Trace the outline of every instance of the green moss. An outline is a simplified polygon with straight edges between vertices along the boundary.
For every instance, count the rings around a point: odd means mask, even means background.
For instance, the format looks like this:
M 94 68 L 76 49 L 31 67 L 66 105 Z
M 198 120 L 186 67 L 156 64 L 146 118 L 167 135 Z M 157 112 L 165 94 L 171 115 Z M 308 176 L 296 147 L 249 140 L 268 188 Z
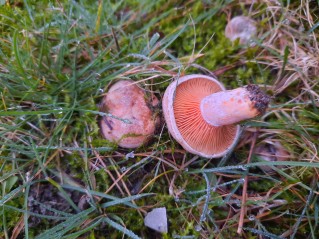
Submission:
M 19 212 L 15 210 L 3 207 L 2 207 L 0 211 L 0 215 L 2 215 L 2 220 L 0 220 L 0 238 L 5 238 L 4 233 L 5 232 L 4 228 L 6 228 L 6 231 L 9 232 L 9 236 L 11 233 L 13 228 L 17 225 L 21 218 L 22 214 Z M 18 208 L 23 208 L 23 197 L 17 197 L 7 202 L 6 205 Z

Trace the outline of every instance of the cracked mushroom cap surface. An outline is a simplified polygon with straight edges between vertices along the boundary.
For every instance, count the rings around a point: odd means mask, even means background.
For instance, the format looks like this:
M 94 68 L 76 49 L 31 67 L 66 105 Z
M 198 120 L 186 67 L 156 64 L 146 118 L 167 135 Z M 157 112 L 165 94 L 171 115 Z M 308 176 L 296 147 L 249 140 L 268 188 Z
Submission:
M 201 101 L 207 96 L 217 92 L 225 90 L 224 86 L 214 78 L 203 75 L 186 75 L 172 82 L 166 90 L 163 99 L 163 110 L 168 129 L 173 138 L 186 150 L 192 153 L 208 158 L 215 158 L 220 157 L 227 153 L 234 144 L 239 136 L 239 126 L 234 124 L 221 126 L 213 126 L 207 123 L 202 116 L 200 108 Z
M 157 116 L 154 116 L 151 107 L 158 105 L 159 101 L 152 93 L 149 98 L 143 89 L 138 86 L 133 80 L 121 80 L 112 85 L 108 92 L 104 97 L 101 103 L 101 111 L 111 114 L 114 117 L 108 116 L 103 116 L 100 122 L 100 126 L 102 134 L 108 140 L 116 143 L 123 148 L 134 148 L 139 147 L 148 141 L 153 135 L 159 120 Z

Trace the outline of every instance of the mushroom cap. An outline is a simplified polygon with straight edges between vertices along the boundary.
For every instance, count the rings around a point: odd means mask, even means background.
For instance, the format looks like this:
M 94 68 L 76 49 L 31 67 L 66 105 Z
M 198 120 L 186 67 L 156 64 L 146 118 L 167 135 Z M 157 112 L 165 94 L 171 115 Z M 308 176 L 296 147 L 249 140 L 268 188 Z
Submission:
M 232 41 L 235 41 L 238 37 L 240 40 L 240 44 L 244 44 L 248 43 L 251 38 L 256 35 L 257 31 L 256 25 L 255 21 L 248 17 L 244 16 L 236 16 L 230 20 L 225 29 L 225 36 Z
M 135 82 L 131 80 L 121 80 L 112 85 L 108 92 L 103 99 L 101 103 L 101 110 L 109 113 L 115 117 L 105 116 L 101 119 L 100 124 L 101 131 L 103 136 L 110 141 L 116 142 L 118 145 L 124 148 L 136 148 L 147 142 L 154 133 L 156 126 L 159 121 L 158 117 L 153 116 L 150 106 L 156 106 L 159 102 L 157 98 L 152 94 L 150 98 L 151 102 L 147 102 L 147 98 L 144 90 L 137 86 Z
M 259 159 L 270 162 L 277 161 L 284 161 L 289 160 L 292 156 L 286 148 L 278 141 L 268 141 L 266 140 L 259 144 L 254 150 L 254 155 L 258 156 L 260 158 Z M 274 170 L 269 166 L 259 166 L 259 168 L 263 170 L 265 172 L 271 172 Z M 277 168 L 282 168 L 285 166 L 277 166 Z
M 181 77 L 170 84 L 168 88 L 166 89 L 163 100 L 163 110 L 168 129 L 175 140 L 186 150 L 192 153 L 208 158 L 216 158 L 225 155 L 234 144 L 239 136 L 240 127 L 237 125 L 227 125 L 216 127 L 207 123 L 202 116 L 200 108 L 200 104 L 203 98 L 216 92 L 225 90 L 224 86 L 214 78 L 203 75 L 195 74 Z

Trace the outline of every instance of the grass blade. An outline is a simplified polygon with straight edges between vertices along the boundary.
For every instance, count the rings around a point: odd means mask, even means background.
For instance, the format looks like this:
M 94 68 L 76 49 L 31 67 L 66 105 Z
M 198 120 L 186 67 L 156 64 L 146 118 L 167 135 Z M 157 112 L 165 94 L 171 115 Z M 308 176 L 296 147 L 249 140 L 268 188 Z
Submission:
M 140 239 L 140 237 L 135 234 L 131 231 L 114 221 L 109 218 L 106 218 L 103 220 L 111 226 L 115 228 L 119 231 L 131 238 L 134 239 Z

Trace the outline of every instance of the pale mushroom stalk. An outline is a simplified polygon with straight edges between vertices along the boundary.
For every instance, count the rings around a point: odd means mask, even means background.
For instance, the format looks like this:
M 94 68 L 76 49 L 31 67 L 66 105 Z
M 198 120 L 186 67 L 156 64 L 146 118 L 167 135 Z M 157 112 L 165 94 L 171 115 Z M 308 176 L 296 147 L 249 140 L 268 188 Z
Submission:
M 216 127 L 220 126 L 233 124 L 245 120 L 253 118 L 259 115 L 263 114 L 266 109 L 269 102 L 269 96 L 268 96 L 260 90 L 258 86 L 254 85 L 250 85 L 242 87 L 232 90 L 222 91 L 214 93 L 206 97 L 201 101 L 200 108 L 202 116 L 207 123 L 211 125 Z

